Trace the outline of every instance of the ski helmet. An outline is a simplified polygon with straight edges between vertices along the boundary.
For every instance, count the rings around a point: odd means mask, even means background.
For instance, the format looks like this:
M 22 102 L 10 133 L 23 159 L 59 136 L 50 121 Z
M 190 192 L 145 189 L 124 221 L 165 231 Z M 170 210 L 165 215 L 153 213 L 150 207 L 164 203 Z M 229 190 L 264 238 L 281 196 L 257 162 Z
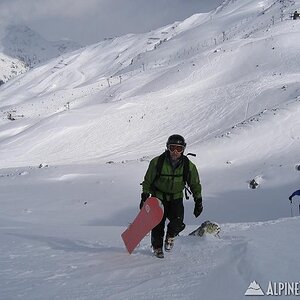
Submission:
M 184 148 L 186 147 L 186 143 L 184 138 L 180 135 L 176 134 L 172 135 L 168 138 L 166 145 L 167 147 L 172 144 L 176 145 L 180 145 L 184 147 Z

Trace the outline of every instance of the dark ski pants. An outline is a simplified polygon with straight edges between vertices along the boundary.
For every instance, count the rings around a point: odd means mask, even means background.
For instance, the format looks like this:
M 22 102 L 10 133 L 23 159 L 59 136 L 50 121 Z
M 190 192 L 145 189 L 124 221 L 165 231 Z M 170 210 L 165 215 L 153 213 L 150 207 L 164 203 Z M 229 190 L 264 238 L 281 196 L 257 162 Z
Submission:
M 162 248 L 165 230 L 165 223 L 167 218 L 170 221 L 167 226 L 167 235 L 173 237 L 177 236 L 185 227 L 185 225 L 183 222 L 184 216 L 184 212 L 183 199 L 178 199 L 170 201 L 163 201 L 164 211 L 164 215 L 162 220 L 157 226 L 152 229 L 151 234 L 151 244 L 154 249 L 158 248 Z

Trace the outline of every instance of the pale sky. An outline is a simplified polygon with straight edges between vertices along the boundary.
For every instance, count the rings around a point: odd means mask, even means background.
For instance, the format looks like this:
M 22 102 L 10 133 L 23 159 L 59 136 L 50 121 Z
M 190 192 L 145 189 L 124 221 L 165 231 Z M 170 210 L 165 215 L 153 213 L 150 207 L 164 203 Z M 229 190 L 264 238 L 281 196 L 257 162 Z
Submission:
M 207 12 L 217 7 L 224 0 L 0 0 L 0 24 L 2 27 L 6 24 L 11 22 L 24 24 L 28 26 L 39 33 L 48 40 L 58 40 L 64 38 L 68 38 L 83 44 L 91 44 L 102 40 L 107 37 L 112 37 L 122 35 L 128 33 L 135 33 L 146 32 L 177 21 L 183 20 L 195 13 L 202 12 Z

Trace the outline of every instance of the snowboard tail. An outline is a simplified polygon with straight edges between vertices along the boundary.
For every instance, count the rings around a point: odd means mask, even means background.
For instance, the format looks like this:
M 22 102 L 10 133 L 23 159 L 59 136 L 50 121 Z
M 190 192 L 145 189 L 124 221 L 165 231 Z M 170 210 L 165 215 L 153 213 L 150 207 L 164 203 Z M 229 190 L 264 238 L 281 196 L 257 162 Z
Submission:
M 141 241 L 155 226 L 159 224 L 163 217 L 164 212 L 162 203 L 158 198 L 154 197 L 149 197 L 145 202 L 142 208 L 136 217 L 130 225 L 121 235 L 124 242 L 126 248 L 130 254 L 131 254 Z

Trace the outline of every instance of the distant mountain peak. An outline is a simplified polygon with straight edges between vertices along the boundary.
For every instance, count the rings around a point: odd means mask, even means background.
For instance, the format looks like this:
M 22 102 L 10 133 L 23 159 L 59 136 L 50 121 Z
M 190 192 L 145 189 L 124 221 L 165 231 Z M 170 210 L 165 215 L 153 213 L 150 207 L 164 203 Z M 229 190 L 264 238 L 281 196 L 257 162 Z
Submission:
M 65 53 L 73 51 L 83 47 L 77 43 L 70 40 L 65 40 L 52 42 L 45 39 L 38 33 L 34 31 L 26 25 L 18 24 L 11 24 L 6 26 L 2 39 L 0 42 L 2 47 L 2 51 L 5 55 L 22 60 L 27 66 L 31 68 L 50 59 L 57 57 Z
M 0 79 L 2 83 L 20 74 L 24 73 L 29 69 L 34 67 L 37 65 L 56 57 L 60 56 L 65 53 L 74 51 L 82 47 L 81 45 L 68 39 L 52 42 L 45 39 L 38 33 L 34 31 L 26 25 L 11 24 L 1 29 L 0 38 Z

